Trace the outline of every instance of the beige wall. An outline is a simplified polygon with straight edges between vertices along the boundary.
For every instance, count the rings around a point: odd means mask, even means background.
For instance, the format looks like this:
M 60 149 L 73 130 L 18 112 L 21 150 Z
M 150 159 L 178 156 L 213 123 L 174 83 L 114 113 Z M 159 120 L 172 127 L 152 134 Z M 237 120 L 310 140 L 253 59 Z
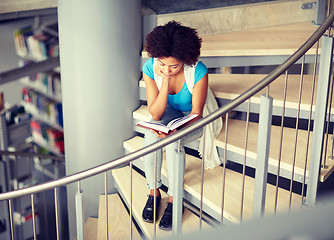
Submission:
M 34 10 L 57 7 L 57 0 L 31 0 L 27 1 L 17 0 L 1 0 L 0 3 L 0 13 L 7 13 L 25 11 Z
M 304 10 L 301 8 L 302 4 L 308 2 L 304 0 L 284 1 L 279 1 L 251 4 L 236 6 L 203 10 L 167 14 L 157 15 L 157 22 L 159 26 L 171 20 L 176 20 L 188 26 L 196 28 L 202 36 L 242 30 L 258 28 L 304 22 L 312 22 L 314 19 L 314 9 Z

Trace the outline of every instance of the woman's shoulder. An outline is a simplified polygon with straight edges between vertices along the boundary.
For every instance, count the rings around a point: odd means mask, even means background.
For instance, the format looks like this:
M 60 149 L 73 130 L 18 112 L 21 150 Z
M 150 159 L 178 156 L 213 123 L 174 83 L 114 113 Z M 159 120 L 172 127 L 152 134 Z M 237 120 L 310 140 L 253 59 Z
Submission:
M 196 66 L 195 71 L 195 83 L 201 79 L 208 73 L 208 69 L 202 61 L 199 61 Z
M 147 59 L 143 66 L 143 68 L 146 67 L 152 67 L 153 68 L 154 59 L 153 58 L 149 58 L 148 61 Z
M 142 69 L 145 74 L 151 78 L 154 79 L 154 74 L 153 67 L 154 59 L 152 58 L 150 58 L 144 63 L 143 68 L 144 69 Z
M 201 61 L 199 61 L 196 66 L 195 70 L 198 71 L 203 71 L 207 72 L 208 70 L 205 64 Z

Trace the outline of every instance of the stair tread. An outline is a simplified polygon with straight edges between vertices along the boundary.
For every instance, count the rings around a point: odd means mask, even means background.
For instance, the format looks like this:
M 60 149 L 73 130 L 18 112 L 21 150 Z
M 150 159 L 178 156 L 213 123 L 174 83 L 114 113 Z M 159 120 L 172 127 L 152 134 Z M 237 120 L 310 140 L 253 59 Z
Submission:
M 224 217 L 234 223 L 238 223 L 240 220 L 242 185 L 242 174 L 226 169 L 226 173 L 224 213 Z M 223 183 L 223 167 L 217 167 L 212 169 L 206 169 L 204 175 L 204 195 L 203 199 L 204 203 L 218 213 L 221 213 L 222 195 L 222 185 L 217 183 Z M 201 160 L 191 155 L 186 155 L 186 165 L 184 181 L 184 189 L 199 200 L 200 198 L 201 168 Z M 252 216 L 254 182 L 254 178 L 245 176 L 245 186 L 243 212 L 243 219 L 250 219 Z M 266 214 L 272 214 L 274 211 L 274 206 L 276 189 L 274 185 L 267 184 L 266 207 Z M 287 211 L 289 207 L 289 191 L 278 188 L 278 202 L 277 211 Z M 124 148 L 131 152 L 131 151 L 138 150 L 138 146 L 143 145 L 143 138 L 137 136 L 123 143 Z M 301 206 L 301 196 L 293 193 L 291 203 L 293 207 Z M 162 175 L 168 176 L 167 174 L 165 159 L 163 163 Z
M 246 129 L 246 121 L 230 119 L 228 123 L 229 128 L 227 144 L 227 150 L 232 151 L 240 155 L 244 156 L 245 136 L 245 131 L 239 129 Z M 291 172 L 294 156 L 295 129 L 288 128 L 284 128 L 283 135 L 283 141 L 280 168 Z M 295 174 L 304 175 L 305 162 L 306 158 L 307 137 L 308 133 L 306 130 L 298 130 L 298 138 L 295 159 Z M 269 156 L 269 165 L 276 167 L 278 168 L 280 139 L 281 133 L 281 127 L 277 126 L 272 126 L 271 131 L 271 140 Z M 258 123 L 249 123 L 247 150 L 247 157 L 255 160 L 257 156 L 256 151 L 257 153 Z M 327 168 L 321 169 L 320 176 L 320 181 L 325 181 L 334 170 L 334 160 L 327 158 Z M 150 116 L 148 112 L 147 106 L 143 105 L 133 113 L 133 118 L 146 121 L 150 119 Z M 222 131 L 218 136 L 215 143 L 217 146 L 223 149 L 225 148 L 225 124 L 224 122 Z M 331 146 L 331 135 L 328 136 L 328 146 Z M 255 165 L 247 161 L 245 165 L 255 167 Z M 327 156 L 331 155 L 330 148 L 327 148 Z M 312 132 L 310 132 L 310 137 L 309 141 L 311 144 L 312 136 Z M 308 165 L 307 163 L 306 176 L 308 176 Z M 310 151 L 311 145 L 309 145 L 309 153 Z M 230 137 L 232 136 L 240 136 L 238 137 Z M 309 161 L 309 154 L 307 160 Z
M 208 36 L 203 36 L 202 39 L 201 57 L 211 57 L 216 56 L 220 57 L 227 56 L 262 56 L 291 55 L 311 36 L 318 27 L 309 22 L 304 23 L 288 24 L 286 25 L 269 27 L 233 32 Z M 306 54 L 315 54 L 315 48 L 311 48 Z M 142 57 L 148 57 L 147 52 L 142 52 Z
M 209 85 L 213 92 L 215 97 L 232 100 L 249 89 L 268 75 L 263 74 L 210 74 L 209 79 Z M 285 107 L 287 108 L 298 109 L 299 93 L 300 75 L 288 75 L 286 99 Z M 273 97 L 273 106 L 283 107 L 285 76 L 281 74 L 270 86 L 270 96 Z M 312 75 L 304 75 L 300 109 L 310 111 L 313 78 Z M 266 93 L 266 89 L 254 95 L 251 99 L 251 103 L 260 103 L 260 96 Z M 315 93 L 314 95 L 313 106 L 315 99 Z
M 209 86 L 216 98 L 232 100 L 252 87 L 267 76 L 266 74 L 209 74 Z M 293 75 L 291 74 L 288 76 L 285 108 L 298 109 L 300 82 L 301 75 Z M 270 96 L 273 97 L 273 106 L 283 107 L 285 76 L 281 75 L 274 82 L 270 84 Z M 300 108 L 302 110 L 309 111 L 311 106 L 311 100 L 313 79 L 313 75 L 303 75 L 303 84 Z M 266 93 L 266 89 L 254 95 L 251 99 L 251 103 L 260 103 L 260 96 Z M 145 88 L 145 82 L 140 79 L 139 87 Z M 313 112 L 314 109 L 316 93 L 314 93 L 313 106 Z
M 98 239 L 97 236 L 98 218 L 90 217 L 86 220 L 86 221 L 84 225 L 84 239 L 93 240 Z M 77 240 L 77 237 L 74 239 Z
M 108 197 L 108 220 L 109 230 L 108 234 L 110 239 L 130 239 L 130 220 L 129 215 L 124 206 L 118 194 L 109 194 Z M 100 195 L 99 202 L 99 213 L 97 229 L 97 239 L 106 239 L 106 224 L 105 195 Z M 132 222 L 132 239 L 141 239 L 140 235 L 134 224 Z
M 132 196 L 133 196 L 133 215 L 141 228 L 144 234 L 147 239 L 153 239 L 154 235 L 154 224 L 150 223 L 147 223 L 142 220 L 142 211 L 147 199 L 148 190 L 146 186 L 145 178 L 135 171 L 132 171 L 133 182 L 134 184 Z M 114 169 L 112 172 L 114 178 L 123 195 L 128 203 L 130 198 L 130 167 L 126 166 L 118 169 Z M 197 216 L 196 216 L 187 209 L 186 208 L 183 215 L 182 226 L 182 232 L 185 233 L 194 231 L 199 229 L 199 220 Z M 162 198 L 159 210 L 156 229 L 156 234 L 157 238 L 164 237 L 172 236 L 172 231 L 163 231 L 158 228 L 158 224 L 165 209 L 167 205 L 168 199 L 168 195 L 162 191 L 161 192 Z M 208 228 L 209 226 L 203 222 L 203 227 Z

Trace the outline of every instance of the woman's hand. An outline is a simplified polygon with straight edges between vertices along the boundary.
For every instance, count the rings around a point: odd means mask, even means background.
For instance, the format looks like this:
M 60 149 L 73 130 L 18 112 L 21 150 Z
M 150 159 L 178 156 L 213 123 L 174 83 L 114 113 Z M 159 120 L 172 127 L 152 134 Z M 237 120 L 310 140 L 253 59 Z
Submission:
M 151 131 L 155 133 L 157 137 L 158 136 L 160 138 L 165 138 L 170 135 L 177 131 L 176 129 L 175 129 L 167 134 L 160 131 L 156 131 L 151 129 Z
M 169 80 L 171 77 L 165 74 L 164 73 L 159 67 L 159 63 L 158 65 L 157 63 L 154 69 L 154 73 L 163 78 L 164 79 Z

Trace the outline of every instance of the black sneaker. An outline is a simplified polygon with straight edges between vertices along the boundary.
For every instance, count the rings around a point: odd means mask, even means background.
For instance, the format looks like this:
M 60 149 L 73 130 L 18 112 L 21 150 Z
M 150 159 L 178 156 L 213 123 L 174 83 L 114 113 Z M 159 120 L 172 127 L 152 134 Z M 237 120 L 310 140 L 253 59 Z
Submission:
M 149 223 L 153 223 L 154 213 L 153 215 L 154 208 L 153 210 L 154 202 L 154 196 L 151 196 L 149 195 L 148 199 L 142 213 L 142 217 L 144 221 Z M 161 197 L 156 197 L 156 220 L 158 217 L 158 211 L 161 199 Z
M 171 230 L 172 228 L 172 220 L 173 204 L 169 202 L 165 210 L 164 214 L 161 219 L 159 224 L 159 228 L 163 230 Z M 182 215 L 184 212 L 184 206 L 182 206 Z
M 173 204 L 169 202 L 165 210 L 164 214 L 161 219 L 159 224 L 159 228 L 163 230 L 171 230 L 172 228 L 172 220 Z

